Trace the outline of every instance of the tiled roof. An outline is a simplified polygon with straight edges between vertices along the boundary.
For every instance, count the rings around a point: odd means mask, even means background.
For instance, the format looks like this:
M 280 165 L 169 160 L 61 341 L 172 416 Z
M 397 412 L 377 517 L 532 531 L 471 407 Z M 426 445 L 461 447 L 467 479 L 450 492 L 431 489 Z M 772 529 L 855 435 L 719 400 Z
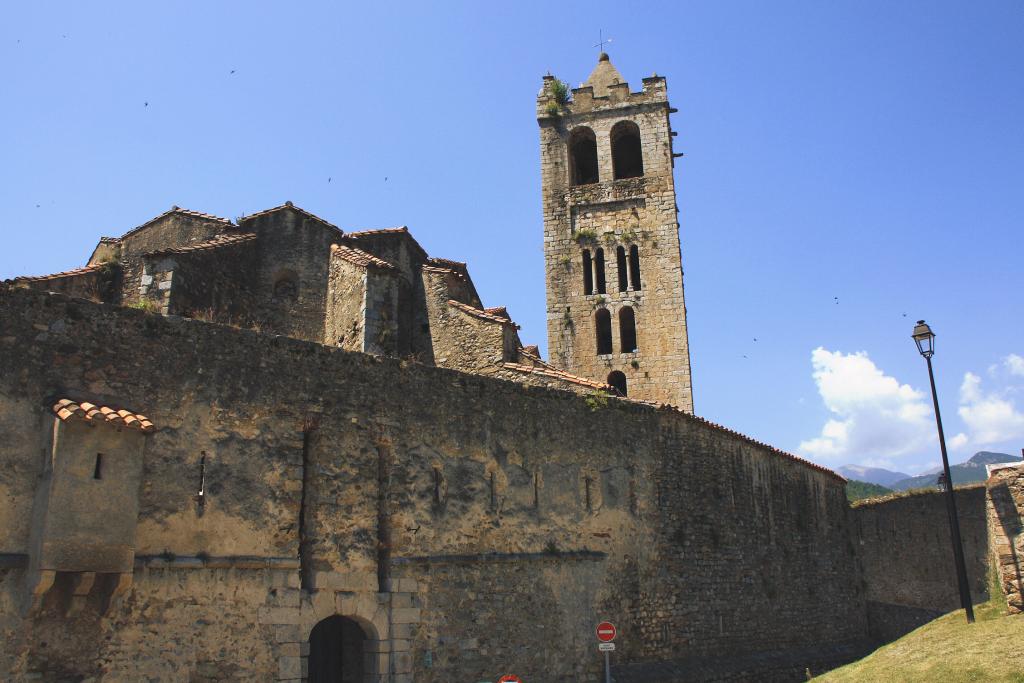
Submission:
M 465 271 L 467 267 L 467 263 L 436 257 L 431 257 L 426 261 L 433 266 L 438 266 L 444 268 L 460 270 Z
M 53 411 L 61 421 L 67 421 L 73 418 L 100 424 L 109 424 L 126 427 L 144 432 L 149 432 L 155 429 L 154 425 L 146 416 L 122 409 L 118 410 L 107 406 L 97 406 L 91 403 L 85 402 L 78 403 L 66 398 L 57 401 L 53 406 Z
M 105 236 L 100 238 L 99 243 L 104 244 L 120 244 L 121 239 L 116 237 L 109 237 Z
M 500 306 L 496 307 L 489 307 L 482 309 L 488 314 L 507 319 L 511 319 L 509 315 L 505 306 Z
M 204 213 L 173 206 L 169 211 L 165 212 L 134 228 L 122 235 L 120 239 L 128 237 L 138 232 L 152 224 L 172 214 L 178 214 L 192 217 L 199 218 L 221 223 L 227 226 L 234 226 L 234 224 L 228 219 Z
M 497 316 L 480 309 L 476 308 L 455 300 L 448 300 L 448 305 L 478 318 L 489 321 L 509 325 L 514 324 L 510 319 Z
M 425 265 L 420 268 L 424 272 L 433 273 L 448 274 L 456 277 L 460 279 L 465 279 L 465 276 L 461 273 L 449 268 L 438 267 Z
M 539 345 L 526 345 L 520 350 L 522 351 L 540 361 L 539 350 Z
M 546 367 L 541 367 L 529 366 L 516 363 L 502 363 L 504 368 L 524 373 L 552 378 L 595 389 L 607 391 L 614 391 L 610 385 L 605 384 L 591 380 L 562 371 Z
M 223 234 L 206 241 L 183 246 L 156 250 L 142 255 L 148 257 L 172 254 L 185 254 L 194 252 L 214 250 L 222 247 L 240 244 L 252 241 L 256 239 L 256 235 L 252 233 L 235 233 L 233 234 Z
M 308 217 L 316 220 L 334 229 L 340 233 L 344 233 L 340 228 L 320 217 L 295 205 L 292 202 L 288 201 L 283 204 L 272 208 L 266 209 L 239 219 L 239 223 L 246 221 L 285 209 L 291 209 Z
M 66 271 L 50 274 L 38 276 L 22 276 L 13 278 L 12 281 L 19 282 L 31 282 L 44 281 L 93 273 L 102 269 L 104 266 L 100 264 L 86 266 Z
M 364 251 L 356 248 L 342 245 L 335 244 L 331 246 L 331 252 L 341 258 L 355 264 L 366 267 L 376 267 L 384 270 L 395 271 L 397 270 L 395 266 L 388 262 Z
M 661 407 L 677 410 L 690 418 L 740 438 L 752 444 L 765 448 L 782 457 L 798 462 L 811 468 L 832 476 L 844 482 L 848 481 L 836 472 L 830 469 L 807 460 L 791 453 L 787 452 L 743 434 L 698 416 L 689 414 L 673 406 L 663 405 Z
M 359 237 L 381 235 L 409 233 L 408 227 L 404 226 L 365 230 L 347 233 L 347 237 Z

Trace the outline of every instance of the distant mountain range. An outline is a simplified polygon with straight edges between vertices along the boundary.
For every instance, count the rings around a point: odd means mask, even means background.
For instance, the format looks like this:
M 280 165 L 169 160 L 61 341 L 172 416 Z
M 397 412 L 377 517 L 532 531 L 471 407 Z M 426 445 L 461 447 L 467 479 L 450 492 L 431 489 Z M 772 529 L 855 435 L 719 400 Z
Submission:
M 897 491 L 935 486 L 937 477 L 942 468 L 917 476 L 913 476 L 880 468 L 874 468 L 855 465 L 847 465 L 836 469 L 840 474 L 846 478 L 880 485 Z M 968 460 L 950 467 L 954 485 L 959 485 L 983 481 L 987 478 L 985 465 L 997 463 L 1022 461 L 1021 457 L 1003 453 L 983 451 L 977 453 Z
M 909 478 L 909 474 L 887 470 L 882 468 L 878 468 L 855 465 L 845 465 L 836 469 L 839 474 L 848 479 L 871 483 L 891 488 L 890 485 L 898 481 Z

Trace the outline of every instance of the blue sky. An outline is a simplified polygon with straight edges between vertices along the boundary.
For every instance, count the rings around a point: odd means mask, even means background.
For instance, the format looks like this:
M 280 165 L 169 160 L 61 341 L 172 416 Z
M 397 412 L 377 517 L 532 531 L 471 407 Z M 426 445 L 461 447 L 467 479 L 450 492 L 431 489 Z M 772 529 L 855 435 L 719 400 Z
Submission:
M 1018 2 L 848 2 L 490 3 L 19 3 L 7 7 L 0 31 L 0 136 L 5 164 L 0 165 L 0 278 L 68 269 L 83 263 L 100 235 L 118 235 L 175 204 L 232 218 L 290 200 L 348 230 L 407 224 L 430 254 L 467 261 L 486 305 L 508 305 L 526 343 L 545 343 L 536 92 L 548 70 L 574 85 L 585 79 L 595 62 L 598 29 L 613 39 L 607 51 L 632 85 L 653 72 L 667 76 L 678 149 L 686 153 L 676 170 L 697 413 L 830 466 L 857 461 L 916 472 L 938 460 L 925 368 L 909 337 L 914 319 L 927 318 L 938 334 L 935 365 L 954 462 L 984 448 L 1019 453 L 1024 443 L 1024 360 L 1021 247 L 1024 210 L 1024 5 Z

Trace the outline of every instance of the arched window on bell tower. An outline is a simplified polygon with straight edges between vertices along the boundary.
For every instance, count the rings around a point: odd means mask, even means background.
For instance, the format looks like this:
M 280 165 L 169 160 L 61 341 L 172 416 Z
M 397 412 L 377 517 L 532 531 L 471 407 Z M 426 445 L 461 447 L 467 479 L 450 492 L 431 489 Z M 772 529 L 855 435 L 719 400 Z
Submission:
M 594 257 L 595 275 L 595 282 L 597 293 L 602 294 L 606 294 L 606 286 L 605 261 L 603 248 L 597 248 Z
M 598 355 L 612 354 L 612 338 L 611 319 L 610 312 L 605 308 L 599 308 L 595 313 L 596 346 Z
M 614 179 L 623 179 L 644 176 L 640 130 L 636 123 L 632 121 L 625 120 L 615 124 L 611 131 L 611 141 Z
M 575 128 L 570 135 L 569 142 L 569 156 L 570 180 L 572 185 L 581 185 L 599 182 L 598 162 L 596 137 L 592 129 L 584 126 Z
M 584 292 L 587 296 L 593 293 L 593 267 L 590 249 L 584 249 L 582 253 L 582 263 L 584 286 Z
M 620 351 L 624 353 L 637 351 L 635 314 L 633 308 L 624 305 L 619 311 L 620 341 L 621 348 Z
M 608 375 L 607 384 L 613 387 L 620 396 L 625 397 L 627 396 L 627 383 L 625 374 L 620 371 L 613 371 Z

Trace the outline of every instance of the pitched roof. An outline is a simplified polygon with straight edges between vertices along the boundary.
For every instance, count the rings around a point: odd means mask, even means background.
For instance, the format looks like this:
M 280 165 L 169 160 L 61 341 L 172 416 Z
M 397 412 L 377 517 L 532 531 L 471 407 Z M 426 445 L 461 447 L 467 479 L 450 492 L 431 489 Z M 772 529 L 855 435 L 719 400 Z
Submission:
M 375 267 L 384 270 L 393 271 L 397 271 L 396 267 L 387 261 L 379 258 L 362 250 L 356 248 L 343 245 L 333 244 L 331 247 L 332 254 L 354 264 L 366 267 Z
M 172 214 L 177 214 L 211 221 L 234 227 L 234 224 L 228 219 L 204 213 L 181 208 L 173 205 L 171 209 L 130 230 L 122 235 L 120 239 L 122 240 L 142 230 L 152 224 Z
M 482 310 L 491 315 L 511 320 L 509 315 L 505 306 L 499 306 L 495 307 L 487 307 Z
M 230 233 L 216 236 L 206 241 L 178 247 L 166 248 L 144 253 L 143 256 L 148 257 L 172 254 L 185 254 L 194 252 L 207 251 L 229 246 L 250 242 L 255 240 L 258 237 L 252 233 Z
M 451 275 L 461 279 L 465 279 L 465 276 L 461 273 L 455 270 L 448 268 L 425 265 L 421 267 L 422 272 L 445 274 Z
M 602 52 L 599 57 L 599 61 L 597 65 L 591 73 L 584 85 L 592 87 L 594 97 L 608 96 L 608 86 L 625 82 L 621 75 L 611 62 L 607 54 Z
M 510 319 L 497 316 L 480 309 L 476 308 L 455 300 L 448 300 L 448 305 L 453 307 L 475 317 L 491 322 L 495 322 L 507 325 L 515 325 Z
M 427 260 L 428 264 L 444 268 L 460 270 L 466 270 L 467 266 L 467 262 L 462 262 L 436 257 L 432 257 Z
M 344 232 L 335 225 L 318 216 L 295 205 L 290 201 L 286 201 L 284 204 L 257 212 L 239 219 L 239 223 L 286 209 L 290 209 L 308 217 L 316 220 L 334 229 L 340 233 Z
M 78 419 L 98 424 L 107 424 L 134 429 L 144 432 L 149 432 L 155 429 L 154 425 L 146 416 L 122 409 L 118 410 L 107 406 L 97 406 L 88 402 L 79 403 L 66 398 L 57 401 L 52 407 L 53 411 L 59 419 L 65 422 L 72 419 Z
M 409 233 L 408 227 L 404 226 L 397 227 L 374 229 L 365 230 L 347 233 L 347 237 L 363 237 L 368 236 Z
M 93 273 L 103 269 L 103 264 L 95 264 L 97 265 L 86 266 L 66 271 L 51 274 L 36 276 L 21 276 L 13 278 L 11 281 L 20 282 L 29 282 L 44 281 Z
M 527 374 L 532 374 L 560 380 L 587 387 L 611 392 L 615 390 L 611 386 L 549 367 L 538 367 L 506 362 L 502 364 L 502 367 Z

